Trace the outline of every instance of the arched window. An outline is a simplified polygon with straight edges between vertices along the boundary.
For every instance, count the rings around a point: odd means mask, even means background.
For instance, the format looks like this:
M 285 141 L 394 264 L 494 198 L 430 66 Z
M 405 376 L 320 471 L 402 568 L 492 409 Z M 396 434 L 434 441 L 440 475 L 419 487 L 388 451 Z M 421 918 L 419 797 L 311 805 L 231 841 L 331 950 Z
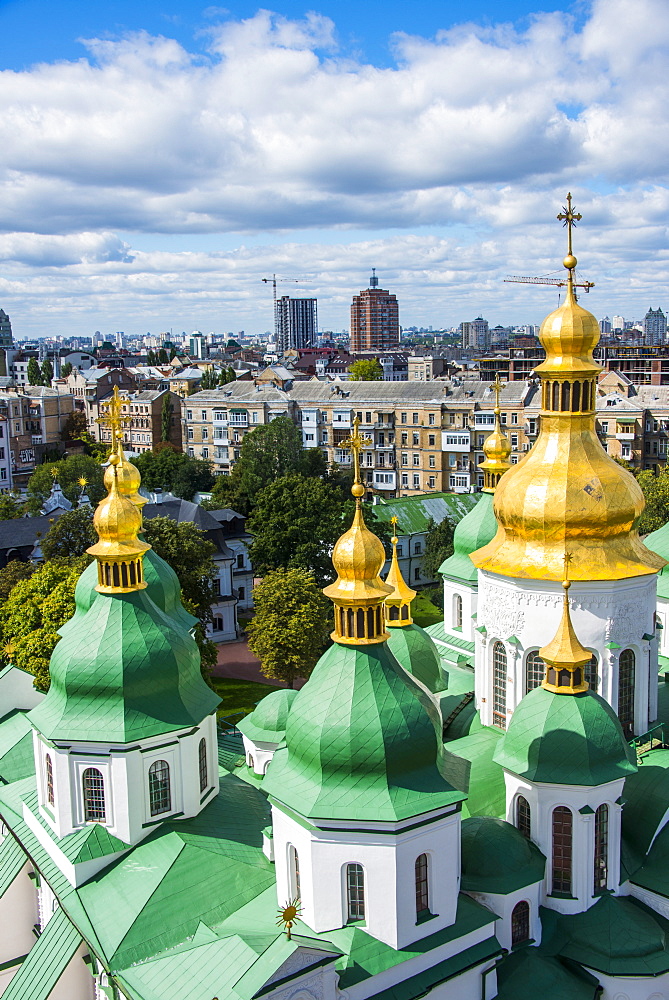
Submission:
M 415 860 L 415 880 L 416 902 L 416 912 L 417 918 L 429 912 L 428 860 L 427 854 L 423 853 Z
M 631 649 L 626 649 L 620 654 L 619 661 L 618 696 L 618 716 L 625 735 L 631 737 L 634 729 L 634 695 L 635 673 L 635 655 Z
M 351 921 L 364 920 L 365 916 L 364 881 L 364 871 L 360 864 L 354 863 L 346 866 L 347 913 L 347 921 Z
M 598 689 L 598 663 L 596 655 L 593 655 L 590 661 L 584 666 L 584 676 L 590 688 L 593 692 L 597 693 Z
M 554 809 L 552 816 L 552 892 L 571 893 L 572 871 L 572 814 L 569 808 L 560 806 Z
M 463 607 L 461 595 L 455 594 L 453 600 L 453 627 L 458 628 L 462 628 Z
M 250 751 L 247 755 L 247 765 L 250 769 L 254 767 L 254 761 L 253 756 L 251 752 Z
M 199 743 L 198 748 L 199 783 L 201 793 L 207 788 L 208 783 L 207 750 L 206 739 L 202 738 Z
M 502 728 L 506 728 L 506 699 L 507 677 L 507 659 L 504 644 L 498 641 L 493 645 L 493 724 Z
M 546 671 L 546 667 L 537 650 L 528 653 L 526 660 L 526 693 L 541 685 L 544 679 Z
M 523 900 L 517 903 L 512 912 L 511 920 L 512 942 L 512 947 L 522 943 L 528 941 L 530 937 L 530 907 L 528 902 Z
M 300 879 L 299 858 L 298 854 L 294 846 L 291 845 L 289 850 L 290 852 L 290 864 L 291 890 L 295 897 L 299 899 L 301 895 Z
M 96 822 L 104 822 L 106 817 L 104 787 L 104 781 L 102 773 L 96 768 L 87 768 L 83 773 L 82 781 L 83 787 L 84 815 L 85 821 Z
M 518 795 L 516 801 L 516 827 L 523 836 L 529 839 L 531 835 L 531 811 L 529 803 L 523 795 Z
M 50 755 L 46 753 L 45 758 L 46 795 L 48 804 L 53 806 L 55 802 L 54 793 L 53 772 L 52 761 Z
M 149 769 L 149 788 L 150 812 L 152 816 L 170 811 L 171 807 L 170 776 L 168 763 L 162 759 L 154 762 Z
M 595 815 L 595 829 L 594 880 L 594 895 L 606 890 L 608 878 L 608 807 L 605 803 L 597 808 Z

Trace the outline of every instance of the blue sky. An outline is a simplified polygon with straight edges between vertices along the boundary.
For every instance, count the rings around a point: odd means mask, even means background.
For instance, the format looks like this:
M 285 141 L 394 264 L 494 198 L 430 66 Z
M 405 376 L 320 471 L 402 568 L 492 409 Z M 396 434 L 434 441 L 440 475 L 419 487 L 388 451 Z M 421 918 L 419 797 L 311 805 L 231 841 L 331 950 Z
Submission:
M 348 304 L 373 267 L 400 299 L 402 323 L 449 326 L 482 313 L 492 322 L 537 322 L 555 304 L 548 290 L 503 284 L 505 273 L 552 273 L 563 255 L 563 232 L 554 220 L 568 188 L 585 216 L 576 243 L 584 274 L 598 283 L 587 304 L 599 315 L 641 316 L 650 305 L 668 307 L 669 7 L 664 0 L 593 0 L 589 2 L 344 2 L 211 5 L 143 2 L 85 3 L 14 0 L 0 4 L 1 55 L 0 104 L 5 140 L 0 148 L 0 304 L 10 313 L 17 335 L 179 329 L 264 331 L 271 325 L 271 301 L 260 278 L 272 273 L 303 278 L 303 292 L 318 295 L 320 324 L 337 330 L 348 326 Z

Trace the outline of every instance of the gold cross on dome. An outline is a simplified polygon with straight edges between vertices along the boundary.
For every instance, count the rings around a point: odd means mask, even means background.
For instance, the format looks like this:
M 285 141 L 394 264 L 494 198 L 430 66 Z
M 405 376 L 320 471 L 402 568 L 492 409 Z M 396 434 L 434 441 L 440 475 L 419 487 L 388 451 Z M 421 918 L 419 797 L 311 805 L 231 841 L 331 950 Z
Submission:
M 122 427 L 131 423 L 131 419 L 130 415 L 122 414 L 122 406 L 129 401 L 119 395 L 118 386 L 115 386 L 111 397 L 106 401 L 100 404 L 100 407 L 103 412 L 101 416 L 96 419 L 96 423 L 110 428 L 112 451 L 114 451 L 116 440 L 122 439 Z
M 564 580 L 563 582 L 565 586 L 570 584 L 569 577 L 569 565 L 573 559 L 572 553 L 566 551 L 564 557 Z
M 354 430 L 350 436 L 340 443 L 339 448 L 349 450 L 353 453 L 354 469 L 354 483 L 360 483 L 360 452 L 363 448 L 372 445 L 372 438 L 366 438 L 361 436 L 359 430 L 360 419 L 356 416 L 353 423 Z
M 499 409 L 499 401 L 501 390 L 506 387 L 506 383 L 502 382 L 500 376 L 499 372 L 496 373 L 495 381 L 491 384 L 491 388 L 495 391 L 496 401 L 496 408 Z
M 572 206 L 572 198 L 571 193 L 567 193 L 567 206 L 563 206 L 562 212 L 557 215 L 557 219 L 562 222 L 568 231 L 568 255 L 572 255 L 572 229 L 575 224 L 582 219 L 582 215 L 573 211 Z

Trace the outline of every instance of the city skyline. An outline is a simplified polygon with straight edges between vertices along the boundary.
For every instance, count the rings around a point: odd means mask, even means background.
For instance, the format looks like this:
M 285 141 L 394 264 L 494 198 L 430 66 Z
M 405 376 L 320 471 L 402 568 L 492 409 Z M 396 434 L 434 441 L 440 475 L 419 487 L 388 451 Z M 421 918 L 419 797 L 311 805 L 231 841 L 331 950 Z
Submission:
M 3 191 L 0 306 L 11 315 L 16 338 L 167 329 L 263 332 L 273 328 L 272 297 L 261 279 L 272 274 L 301 279 L 283 291 L 318 299 L 321 328 L 347 329 L 351 297 L 366 287 L 371 267 L 399 302 L 403 324 L 447 329 L 482 313 L 492 324 L 536 324 L 557 302 L 556 289 L 503 284 L 506 274 L 543 275 L 559 271 L 565 241 L 553 221 L 569 189 L 584 217 L 575 243 L 584 276 L 596 282 L 587 306 L 597 314 L 641 318 L 649 307 L 666 309 L 669 289 L 666 129 L 669 56 L 669 8 L 659 0 L 596 0 L 592 3 L 504 3 L 505 23 L 492 2 L 424 3 L 414 13 L 407 4 L 321 2 L 309 15 L 299 3 L 285 0 L 274 15 L 246 2 L 227 3 L 226 10 L 189 3 L 101 3 L 93 12 L 69 1 L 53 9 L 42 0 L 4 3 L 0 16 L 5 41 L 0 86 L 6 141 L 0 154 Z

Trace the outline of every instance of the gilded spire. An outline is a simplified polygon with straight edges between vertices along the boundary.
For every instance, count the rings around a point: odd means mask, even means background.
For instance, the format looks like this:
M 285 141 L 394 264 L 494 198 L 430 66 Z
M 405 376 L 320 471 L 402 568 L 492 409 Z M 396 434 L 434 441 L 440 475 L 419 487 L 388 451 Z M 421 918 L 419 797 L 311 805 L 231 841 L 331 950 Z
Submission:
M 139 492 L 141 477 L 138 469 L 125 458 L 123 446 L 123 426 L 131 423 L 131 417 L 123 412 L 123 407 L 129 405 L 129 400 L 121 396 L 116 385 L 111 397 L 101 405 L 104 414 L 96 421 L 102 425 L 109 428 L 111 440 L 111 454 L 116 455 L 118 460 L 115 466 L 109 465 L 105 472 L 104 481 L 105 487 L 110 490 L 115 479 L 120 495 L 129 497 L 134 504 L 141 509 L 148 502 Z
M 393 550 L 390 568 L 386 578 L 386 584 L 392 587 L 392 592 L 385 598 L 386 616 L 386 627 L 398 627 L 412 624 L 413 620 L 411 614 L 411 604 L 417 593 L 407 585 L 402 575 L 397 556 L 397 528 L 398 518 L 394 516 L 390 518 L 393 526 L 392 546 Z
M 531 450 L 503 476 L 495 492 L 494 510 L 499 526 L 494 540 L 470 555 L 475 567 L 509 577 L 560 581 L 563 577 L 563 559 L 568 549 L 574 556 L 579 579 L 608 581 L 651 574 L 662 568 L 664 561 L 644 546 L 635 527 L 644 506 L 643 495 L 635 479 L 606 453 L 595 431 L 596 379 L 601 370 L 592 354 L 600 335 L 597 319 L 577 303 L 574 287 L 592 287 L 592 282 L 577 283 L 573 275 L 577 262 L 573 252 L 573 227 L 582 216 L 574 210 L 570 193 L 565 207 L 558 217 L 567 227 L 567 254 L 564 258 L 567 290 L 564 303 L 544 320 L 539 336 L 547 358 L 534 370 L 541 383 L 540 434 Z
M 365 490 L 360 478 L 359 454 L 363 447 L 372 443 L 359 434 L 359 418 L 355 417 L 352 435 L 339 447 L 348 448 L 353 453 L 354 481 L 351 492 L 357 502 L 352 525 L 338 540 L 333 550 L 332 561 L 338 575 L 336 581 L 322 591 L 335 603 L 335 629 L 331 637 L 339 643 L 355 645 L 383 642 L 389 637 L 385 630 L 382 603 L 391 590 L 381 579 L 379 574 L 385 561 L 385 553 L 381 541 L 366 526 L 363 518 L 361 500 Z
M 572 582 L 568 579 L 568 567 L 572 556 L 567 552 L 564 561 L 564 578 L 562 584 L 564 589 L 563 610 L 561 621 L 555 636 L 549 644 L 538 651 L 547 666 L 546 675 L 542 685 L 547 690 L 561 694 L 577 694 L 587 690 L 589 685 L 585 678 L 584 668 L 591 661 L 592 653 L 583 647 L 575 633 L 571 619 L 568 592 Z
M 141 527 L 141 512 L 128 497 L 119 492 L 116 471 L 120 459 L 114 451 L 109 460 L 112 471 L 111 484 L 107 497 L 101 501 L 95 512 L 93 523 L 99 539 L 97 543 L 86 550 L 98 561 L 98 585 L 95 589 L 103 593 L 123 593 L 145 588 L 142 562 L 144 553 L 151 547 L 137 538 Z
M 479 464 L 479 468 L 484 472 L 484 492 L 494 493 L 501 476 L 511 467 L 509 460 L 511 445 L 502 428 L 500 417 L 500 394 L 505 385 L 501 380 L 498 372 L 495 379 L 490 388 L 495 392 L 494 429 L 486 439 L 483 448 L 485 459 Z

